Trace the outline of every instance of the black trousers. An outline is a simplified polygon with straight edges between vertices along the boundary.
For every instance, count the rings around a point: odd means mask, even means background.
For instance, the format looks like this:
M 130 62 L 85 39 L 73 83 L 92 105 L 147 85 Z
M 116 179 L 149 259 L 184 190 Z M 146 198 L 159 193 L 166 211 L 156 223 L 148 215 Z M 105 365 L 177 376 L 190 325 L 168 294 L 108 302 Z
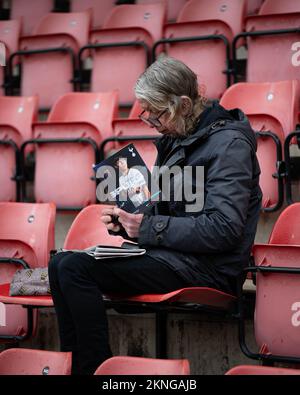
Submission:
M 150 257 L 146 254 L 138 257 L 98 260 L 84 253 L 70 252 L 62 252 L 53 256 L 49 263 L 49 278 L 51 290 L 58 321 L 61 351 L 72 351 L 72 374 L 93 374 L 97 367 L 106 359 L 112 356 L 109 344 L 108 323 L 102 294 L 119 293 L 130 295 L 150 293 L 165 293 L 189 286 L 179 275 L 166 265 Z

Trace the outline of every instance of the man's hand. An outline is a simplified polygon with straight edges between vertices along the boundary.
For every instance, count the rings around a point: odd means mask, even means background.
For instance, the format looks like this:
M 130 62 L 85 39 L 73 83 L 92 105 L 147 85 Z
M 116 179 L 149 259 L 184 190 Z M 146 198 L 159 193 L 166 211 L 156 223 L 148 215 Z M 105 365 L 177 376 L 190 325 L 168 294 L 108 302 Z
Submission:
M 115 215 L 114 211 L 114 207 L 110 207 L 112 208 L 107 208 L 103 209 L 101 217 L 101 220 L 105 225 L 108 231 L 109 230 L 110 230 L 114 232 L 119 232 L 121 229 L 120 225 L 115 224 L 111 221 L 113 220 L 112 216 Z
M 134 238 L 138 238 L 139 234 L 140 225 L 142 221 L 144 214 L 132 214 L 125 211 L 119 208 L 114 207 L 116 208 L 113 209 L 113 214 L 118 216 L 118 221 L 121 223 L 129 237 Z

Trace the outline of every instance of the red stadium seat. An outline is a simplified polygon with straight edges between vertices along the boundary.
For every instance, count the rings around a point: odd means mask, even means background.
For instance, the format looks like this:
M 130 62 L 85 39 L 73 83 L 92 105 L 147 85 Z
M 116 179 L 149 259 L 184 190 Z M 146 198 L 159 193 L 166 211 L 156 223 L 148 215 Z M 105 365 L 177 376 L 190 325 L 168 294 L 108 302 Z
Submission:
M 30 0 L 30 6 L 27 1 L 21 0 L 11 0 L 10 19 L 20 19 L 22 23 L 22 34 L 23 36 L 32 34 L 37 22 L 46 14 L 52 11 L 53 7 L 53 0 Z
M 93 60 L 93 65 L 91 77 L 91 91 L 96 92 L 118 89 L 120 93 L 120 102 L 122 106 L 129 105 L 131 106 L 134 100 L 134 95 L 133 88 L 138 77 L 146 68 L 150 61 L 150 51 L 154 42 L 162 37 L 162 30 L 165 17 L 165 7 L 161 4 L 137 5 L 127 5 L 129 4 L 115 7 L 104 23 L 103 29 L 92 31 L 90 35 L 89 45 L 81 49 L 81 56 L 85 50 L 89 49 Z
M 275 376 L 282 375 L 300 375 L 300 370 L 296 369 L 286 368 L 275 367 L 248 365 L 241 365 L 233 368 L 228 371 L 227 371 L 225 375 L 277 375 Z
M 283 0 L 265 0 L 262 5 L 259 12 L 260 15 L 273 14 L 299 13 L 300 11 L 300 5 L 299 1 L 295 0 L 281 1 Z
M 0 42 L 4 44 L 5 48 L 5 61 L 7 66 L 10 55 L 14 52 L 17 51 L 18 47 L 19 40 L 21 28 L 21 24 L 19 20 L 10 20 L 6 21 L 0 21 Z M 4 82 L 8 82 L 8 76 L 5 76 L 5 72 L 6 68 L 4 67 L 0 67 L 0 95 L 5 95 L 5 87 L 3 86 Z
M 16 270 L 25 267 L 35 268 L 40 267 L 47 267 L 50 254 L 50 250 L 54 248 L 55 205 L 51 204 L 39 204 L 0 202 L 0 291 L 0 302 L 6 303 L 6 327 L 0 327 L 0 341 L 8 341 L 12 339 L 20 340 L 28 337 L 35 333 L 37 321 L 37 311 L 27 310 L 23 308 L 22 297 L 19 301 L 17 296 L 9 296 L 9 284 Z M 24 297 L 28 302 L 31 297 Z
M 113 357 L 106 360 L 98 367 L 94 374 L 95 375 L 190 375 L 190 370 L 188 359 L 173 360 L 169 359 L 160 359 L 136 357 L 122 356 L 116 356 L 118 357 Z
M 0 354 L 0 375 L 71 375 L 71 352 L 59 352 L 49 351 L 18 348 L 12 348 L 2 351 Z
M 38 100 L 37 96 L 33 97 L 12 97 L 4 96 L 0 98 L 0 182 L 1 186 L 0 191 L 0 201 L 15 201 L 18 197 L 18 183 L 16 183 L 17 161 L 16 155 L 22 143 L 26 140 L 32 138 L 32 123 L 37 120 Z
M 230 84 L 229 64 L 230 60 L 230 44 L 235 34 L 241 32 L 243 20 L 245 12 L 245 5 L 244 1 L 238 0 L 232 0 L 225 4 L 220 0 L 207 1 L 190 0 L 182 9 L 177 19 L 177 23 L 167 24 L 164 30 L 164 39 L 155 44 L 155 50 L 163 45 L 165 50 L 169 56 L 179 59 L 185 63 L 197 74 L 198 78 L 199 84 L 204 84 L 206 88 L 206 96 L 210 98 L 219 98 L 225 90 Z
M 71 12 L 81 12 L 91 8 L 92 12 L 92 28 L 96 29 L 102 27 L 105 20 L 115 5 L 115 0 L 100 0 L 102 1 L 96 0 L 71 0 L 70 4 L 70 8 Z
M 247 60 L 246 81 L 251 82 L 279 81 L 290 79 L 299 79 L 299 64 L 298 60 L 299 56 L 298 45 L 299 39 L 300 7 L 298 1 L 283 2 L 277 1 L 270 1 L 263 4 L 258 15 L 248 17 L 245 23 L 245 32 L 235 37 L 233 45 L 234 48 L 241 38 L 247 40 Z M 236 51 L 233 47 L 233 53 L 234 57 L 233 62 L 235 64 Z
M 118 95 L 116 91 L 103 93 L 70 93 L 63 96 L 55 103 L 46 122 L 33 124 L 34 138 L 31 142 L 40 142 L 36 147 L 36 158 L 34 188 L 35 201 L 40 203 L 54 201 L 58 209 L 78 209 L 96 201 L 96 185 L 92 165 L 98 161 L 98 145 L 106 138 L 112 135 L 112 120 L 117 115 L 118 101 Z M 26 185 L 23 184 L 22 198 L 26 199 Z
M 300 363 L 299 315 L 300 307 L 299 295 L 300 277 L 300 233 L 298 223 L 300 211 L 300 204 L 298 203 L 286 208 L 281 214 L 275 224 L 268 244 L 257 244 L 253 246 L 253 256 L 255 264 L 256 278 L 256 297 L 254 325 L 256 342 L 260 349 L 259 354 L 245 353 L 252 358 L 274 360 L 281 362 Z M 241 350 L 247 350 L 244 344 Z
M 72 91 L 76 89 L 75 74 L 75 70 L 77 66 L 76 57 L 80 47 L 84 46 L 87 42 L 90 22 L 90 12 L 84 12 L 82 13 L 51 13 L 46 15 L 35 28 L 33 36 L 23 37 L 20 42 L 20 51 L 13 54 L 13 57 L 19 56 L 21 65 L 21 95 L 30 95 L 39 94 L 40 100 L 40 107 L 48 110 L 61 95 Z
M 181 10 L 188 0 L 137 0 L 135 4 L 147 4 L 152 3 L 150 4 L 157 3 L 165 3 L 167 7 L 167 20 L 171 22 L 176 20 Z
M 240 83 L 232 85 L 224 94 L 220 102 L 226 109 L 240 108 L 245 112 L 253 128 L 258 134 L 258 148 L 257 153 L 262 173 L 261 172 L 260 183 L 263 193 L 263 209 L 270 210 L 274 210 L 279 208 L 283 201 L 283 181 L 279 178 L 275 179 L 273 175 L 281 171 L 278 167 L 279 163 L 282 162 L 282 147 L 285 137 L 290 131 L 295 129 L 297 121 L 298 104 L 300 100 L 300 82 L 296 80 L 294 81 L 284 81 L 273 83 Z M 269 132 L 273 132 L 272 136 Z

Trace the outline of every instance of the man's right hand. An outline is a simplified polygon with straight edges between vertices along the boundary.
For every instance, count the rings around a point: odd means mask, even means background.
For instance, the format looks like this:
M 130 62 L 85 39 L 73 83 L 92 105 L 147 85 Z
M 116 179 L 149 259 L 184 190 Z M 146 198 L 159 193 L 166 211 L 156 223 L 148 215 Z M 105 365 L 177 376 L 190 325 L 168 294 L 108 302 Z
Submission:
M 110 230 L 114 232 L 118 232 L 121 230 L 121 226 L 118 224 L 113 223 L 113 218 L 111 217 L 116 216 L 116 215 L 114 211 L 114 207 L 111 208 L 107 208 L 103 209 L 101 217 L 101 221 L 103 222 L 107 229 L 108 230 Z

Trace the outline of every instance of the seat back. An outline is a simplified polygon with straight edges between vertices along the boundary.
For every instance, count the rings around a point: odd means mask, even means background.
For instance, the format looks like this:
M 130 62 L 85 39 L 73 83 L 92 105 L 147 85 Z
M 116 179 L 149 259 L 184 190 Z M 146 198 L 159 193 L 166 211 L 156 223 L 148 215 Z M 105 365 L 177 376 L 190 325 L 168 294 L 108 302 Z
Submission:
M 70 5 L 71 12 L 81 12 L 91 8 L 92 12 L 92 28 L 99 28 L 103 26 L 104 21 L 115 5 L 115 0 L 100 0 L 102 1 L 96 0 L 71 0 Z
M 105 226 L 100 219 L 103 208 L 113 207 L 109 205 L 98 205 L 91 205 L 81 210 L 73 222 L 67 234 L 64 244 L 64 248 L 69 249 L 83 249 L 98 244 L 116 246 L 120 246 L 124 240 L 119 236 L 113 236 L 108 233 Z
M 110 137 L 113 133 L 112 124 L 112 120 L 117 117 L 118 111 L 118 91 L 111 91 L 113 92 L 93 93 L 84 93 L 86 92 L 70 93 L 66 94 L 60 97 L 53 106 L 48 116 L 47 122 L 87 122 L 93 125 L 99 132 L 102 138 Z
M 300 203 L 295 203 L 285 208 L 278 218 L 274 226 L 269 239 L 269 244 L 281 244 L 296 245 L 300 245 L 300 238 L 299 223 Z
M 22 23 L 22 34 L 23 36 L 32 34 L 37 22 L 46 14 L 52 11 L 53 5 L 53 0 L 31 0 L 29 5 L 27 1 L 21 0 L 12 0 L 11 2 L 10 19 L 21 19 Z
M 190 370 L 188 359 L 174 360 L 148 358 L 120 356 L 110 358 L 103 362 L 94 373 L 96 375 L 167 375 L 190 375 Z
M 270 354 L 278 356 L 291 357 L 300 357 L 299 320 L 300 307 L 299 296 L 300 278 L 299 274 L 267 272 L 258 271 L 256 275 L 256 294 L 255 317 L 255 335 L 256 341 L 260 348 L 262 354 Z M 272 268 L 280 267 L 300 269 L 300 245 L 272 245 L 274 244 L 262 245 L 257 244 L 253 248 L 253 256 L 255 261 L 255 265 L 261 268 L 265 267 Z M 299 238 L 299 229 L 295 239 Z M 293 214 L 297 214 L 297 209 Z
M 0 23 L 0 41 L 4 43 L 6 47 L 6 58 L 8 58 L 10 54 L 17 51 L 21 29 L 21 24 L 20 20 L 1 20 Z
M 186 4 L 187 0 L 137 0 L 136 3 L 137 4 L 159 3 L 165 3 L 167 7 L 167 20 L 170 21 L 175 21 L 177 18 L 179 13 L 185 4 Z
M 88 10 L 84 12 L 66 13 L 49 13 L 42 18 L 36 26 L 33 32 L 34 35 L 57 34 L 67 34 L 75 39 L 79 47 L 86 45 L 88 41 L 88 37 L 90 26 L 91 18 L 91 14 Z
M 164 3 L 152 3 L 150 4 L 127 4 L 116 6 L 107 17 L 104 23 L 103 28 L 109 29 L 116 28 L 122 28 L 137 27 L 142 28 L 149 32 L 152 37 L 154 41 L 156 41 L 162 38 L 163 25 L 165 21 L 166 15 L 166 8 Z
M 208 2 L 204 0 L 189 0 L 186 4 L 182 9 L 177 19 L 177 22 L 189 22 L 194 21 L 215 20 L 219 20 L 224 22 L 231 28 L 233 35 L 237 35 L 242 31 L 243 27 L 243 21 L 246 14 L 246 2 L 243 0 L 213 0 Z
M 25 141 L 32 138 L 32 124 L 37 120 L 38 114 L 38 96 L 28 97 L 5 96 L 0 98 L 0 125 L 6 125 L 6 128 L 1 128 L 0 137 L 3 140 L 9 133 L 8 137 L 12 139 L 19 145 Z M 7 128 L 9 125 L 11 129 Z
M 251 36 L 247 37 L 247 50 L 248 48 L 246 79 L 249 82 L 257 82 L 291 80 L 299 79 L 299 69 L 298 64 L 299 52 L 298 50 L 299 34 L 297 31 L 286 34 L 268 34 Z M 245 28 L 246 32 L 268 31 L 289 29 L 298 29 L 300 21 L 300 12 L 298 13 L 261 15 L 249 17 L 245 24 Z
M 228 88 L 224 94 L 220 102 L 224 107 L 229 108 L 240 107 L 247 115 L 264 114 L 270 116 L 279 122 L 284 132 L 285 136 L 295 129 L 297 123 L 300 98 L 300 81 L 296 80 L 285 80 L 287 81 L 259 83 L 237 83 Z
M 0 354 L 0 375 L 71 375 L 71 369 L 72 359 L 71 352 L 57 352 L 40 350 L 36 350 L 17 348 L 13 348 L 2 351 Z
M 259 11 L 259 15 L 274 14 L 296 13 L 300 12 L 300 5 L 299 1 L 295 0 L 291 0 L 283 2 L 284 1 L 278 0 L 265 0 L 262 5 Z

